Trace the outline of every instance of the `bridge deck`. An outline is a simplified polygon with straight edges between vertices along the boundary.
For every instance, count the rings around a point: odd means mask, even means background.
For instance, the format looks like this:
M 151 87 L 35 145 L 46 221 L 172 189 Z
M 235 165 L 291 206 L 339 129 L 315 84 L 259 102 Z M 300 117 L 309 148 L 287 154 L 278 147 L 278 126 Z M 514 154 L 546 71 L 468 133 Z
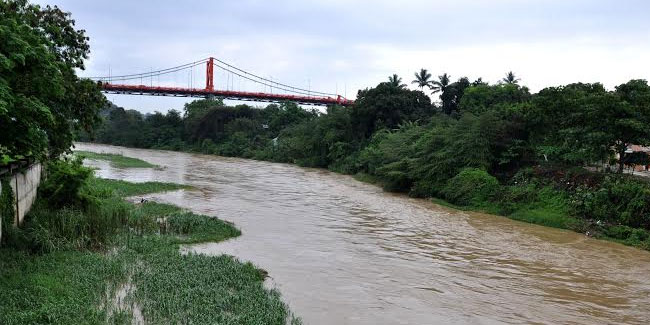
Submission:
M 208 97 L 212 96 L 235 100 L 275 102 L 290 101 L 296 102 L 301 104 L 318 105 L 336 105 L 347 106 L 351 105 L 355 102 L 342 97 L 308 96 L 254 92 L 250 92 L 223 90 L 212 90 L 196 88 L 160 87 L 154 87 L 142 85 L 125 85 L 106 83 L 101 83 L 102 89 L 105 93 L 120 94 L 143 95 L 183 97 Z

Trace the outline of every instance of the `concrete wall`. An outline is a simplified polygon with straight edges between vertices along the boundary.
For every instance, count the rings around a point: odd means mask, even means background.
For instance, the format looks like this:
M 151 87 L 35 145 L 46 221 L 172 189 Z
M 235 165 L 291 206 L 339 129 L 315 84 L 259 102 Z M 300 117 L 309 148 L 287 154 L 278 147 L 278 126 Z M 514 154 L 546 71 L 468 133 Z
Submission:
M 14 194 L 15 202 L 15 213 L 16 213 L 13 224 L 14 226 L 22 224 L 25 216 L 29 211 L 37 196 L 37 190 L 41 180 L 42 166 L 39 162 L 28 167 L 22 172 L 14 173 L 10 178 L 10 182 L 11 188 Z M 2 225 L 2 220 L 0 220 L 0 237 L 2 233 L 2 228 L 10 225 Z M 0 189 L 0 192 L 4 189 Z

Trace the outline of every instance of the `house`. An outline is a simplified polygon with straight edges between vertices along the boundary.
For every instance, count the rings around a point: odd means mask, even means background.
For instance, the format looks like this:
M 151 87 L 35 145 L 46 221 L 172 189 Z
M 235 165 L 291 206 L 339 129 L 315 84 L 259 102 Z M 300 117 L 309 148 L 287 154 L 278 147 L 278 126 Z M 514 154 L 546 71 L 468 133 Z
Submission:
M 626 163 L 627 167 L 632 168 L 636 171 L 650 171 L 650 147 L 643 146 L 637 145 L 629 145 L 625 151 L 626 157 L 630 157 Z

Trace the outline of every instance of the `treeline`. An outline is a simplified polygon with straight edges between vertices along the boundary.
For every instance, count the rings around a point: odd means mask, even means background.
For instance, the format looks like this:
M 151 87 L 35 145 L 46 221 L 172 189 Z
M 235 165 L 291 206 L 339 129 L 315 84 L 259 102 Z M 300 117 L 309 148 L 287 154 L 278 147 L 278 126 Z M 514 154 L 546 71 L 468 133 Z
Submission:
M 544 89 L 535 94 L 519 84 L 514 74 L 510 73 L 498 85 L 461 78 L 454 82 L 445 74 L 430 82 L 430 74 L 424 70 L 417 73 L 414 81 L 421 90 L 409 90 L 395 74 L 375 87 L 359 91 L 355 104 L 351 107 L 328 107 L 326 111 L 305 110 L 292 103 L 272 104 L 261 110 L 244 105 L 228 107 L 220 100 L 198 100 L 186 105 L 183 113 L 176 111 L 143 115 L 135 111 L 112 106 L 104 110 L 104 122 L 95 134 L 97 142 L 135 147 L 181 150 L 299 164 L 303 166 L 320 167 L 369 179 L 381 184 L 388 190 L 408 193 L 413 196 L 441 198 L 454 204 L 506 215 L 518 219 L 607 236 L 650 247 L 650 239 L 645 229 L 650 229 L 650 187 L 644 182 L 621 175 L 628 145 L 647 144 L 650 139 L 650 88 L 645 80 L 632 80 L 609 91 L 600 84 L 579 83 Z M 592 172 L 583 167 L 614 165 L 613 171 Z M 424 87 L 439 95 L 440 103 L 432 103 Z

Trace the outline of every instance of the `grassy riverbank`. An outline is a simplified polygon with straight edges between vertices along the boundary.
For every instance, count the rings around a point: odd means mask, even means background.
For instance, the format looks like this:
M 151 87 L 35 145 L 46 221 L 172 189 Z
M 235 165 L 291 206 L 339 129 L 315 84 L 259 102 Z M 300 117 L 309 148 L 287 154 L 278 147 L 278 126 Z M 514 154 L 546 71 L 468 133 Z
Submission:
M 86 151 L 75 151 L 75 155 L 84 158 L 109 161 L 112 166 L 118 168 L 154 168 L 158 166 L 139 159 L 134 158 L 125 156 L 121 154 L 99 153 L 92 152 Z
M 174 206 L 152 202 L 133 204 L 124 201 L 124 196 L 187 188 L 176 184 L 152 182 L 137 184 L 120 181 L 91 178 L 82 190 L 82 194 L 92 198 L 88 208 L 68 207 L 53 210 L 41 197 L 30 214 L 24 226 L 8 234 L 9 240 L 0 251 L 0 324 L 18 324 L 37 323 L 130 324 L 133 319 L 143 319 L 148 323 L 285 324 L 286 319 L 291 318 L 288 308 L 281 300 L 278 292 L 263 288 L 265 272 L 248 263 L 242 263 L 229 256 L 208 256 L 179 253 L 179 244 L 215 242 L 238 236 L 240 232 L 233 225 L 212 217 L 197 215 Z M 292 323 L 300 322 L 292 317 Z
M 256 109 L 247 105 L 227 106 L 219 99 L 199 100 L 186 104 L 183 113 L 174 110 L 164 114 L 144 115 L 112 105 L 104 109 L 105 119 L 95 138 L 97 142 L 132 147 L 177 150 L 295 164 L 300 166 L 322 168 L 375 181 L 387 191 L 405 193 L 413 197 L 442 200 L 463 208 L 507 216 L 513 219 L 572 230 L 599 238 L 609 239 L 650 250 L 650 184 L 623 174 L 624 166 L 650 164 L 650 156 L 640 151 L 629 153 L 633 144 L 650 144 L 649 117 L 650 87 L 645 80 L 632 80 L 609 91 L 600 84 L 578 83 L 544 89 L 535 94 L 516 82 L 488 84 L 479 80 L 474 84 L 463 78 L 449 84 L 440 94 L 441 106 L 432 102 L 425 92 L 407 89 L 393 78 L 361 91 L 352 107 L 329 107 L 324 111 L 309 110 L 287 102 Z M 588 166 L 607 166 L 591 171 Z M 144 132 L 132 132 L 128 130 L 148 130 Z
M 643 200 L 647 180 L 640 180 L 624 175 L 608 175 L 579 168 L 571 168 L 565 171 L 553 167 L 550 171 L 542 168 L 536 171 L 532 169 L 524 170 L 509 179 L 509 183 L 501 184 L 495 178 L 481 170 L 468 170 L 469 177 L 463 177 L 463 173 L 442 184 L 436 192 L 438 196 L 428 198 L 434 203 L 459 210 L 480 212 L 503 216 L 514 220 L 583 233 L 599 239 L 614 241 L 626 245 L 650 250 L 650 231 L 637 227 L 632 227 L 612 221 L 606 209 L 611 206 L 612 214 L 620 214 L 634 208 L 634 201 L 628 202 L 613 197 L 597 198 L 594 193 L 613 193 L 610 195 L 625 195 L 627 191 Z M 357 180 L 379 186 L 388 191 L 404 192 L 395 185 L 401 183 L 389 174 L 372 174 L 360 172 L 353 175 Z M 185 147 L 185 152 L 202 152 L 192 147 Z M 579 212 L 592 218 L 576 217 Z M 542 174 L 560 173 L 560 176 L 537 175 Z M 328 168 L 336 173 L 342 170 Z M 623 190 L 615 188 L 625 186 Z M 601 212 L 597 216 L 592 212 Z M 616 202 L 613 206 L 609 201 Z
M 429 198 L 432 202 L 441 206 L 463 211 L 471 211 L 503 216 L 514 220 L 562 229 L 569 229 L 578 230 L 582 223 L 576 218 L 570 216 L 567 199 L 564 195 L 547 188 L 540 191 L 539 195 L 535 200 L 515 203 L 505 207 L 501 203 L 484 200 L 473 200 L 467 205 L 458 205 L 441 198 Z M 381 179 L 371 175 L 359 173 L 353 176 L 357 180 L 383 187 L 385 186 Z

